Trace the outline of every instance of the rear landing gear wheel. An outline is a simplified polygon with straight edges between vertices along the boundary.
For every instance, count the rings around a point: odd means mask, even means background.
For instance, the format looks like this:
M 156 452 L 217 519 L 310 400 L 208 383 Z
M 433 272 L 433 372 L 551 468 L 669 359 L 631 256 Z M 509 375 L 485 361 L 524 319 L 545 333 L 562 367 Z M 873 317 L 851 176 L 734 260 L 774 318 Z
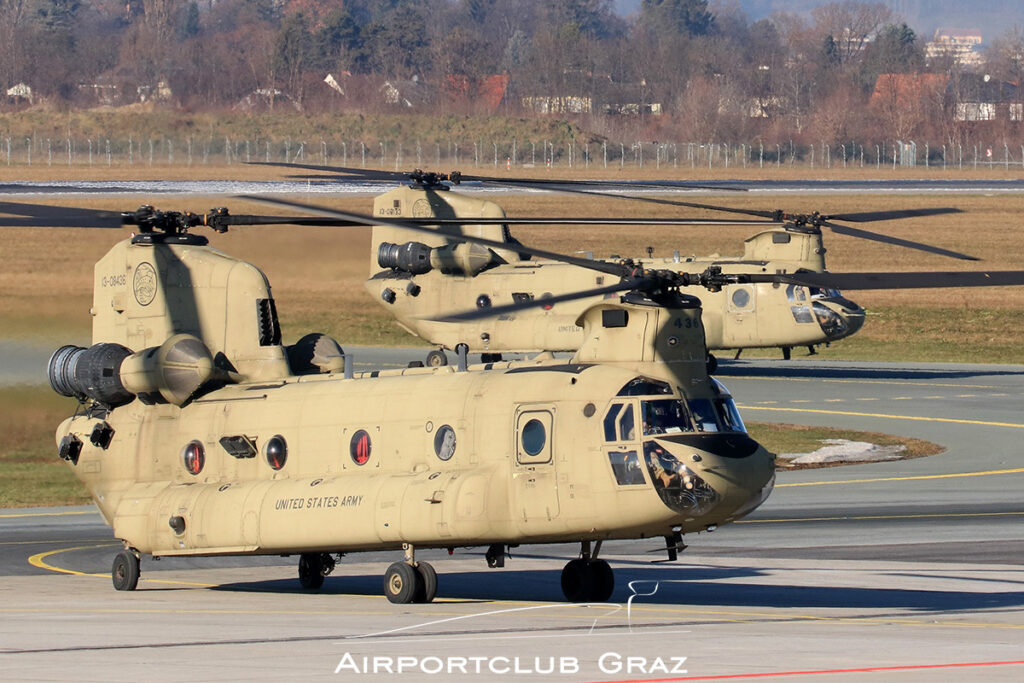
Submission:
M 324 581 L 324 570 L 323 555 L 319 553 L 304 553 L 300 555 L 298 568 L 300 585 L 307 590 L 315 590 L 320 588 Z
M 446 353 L 442 350 L 435 349 L 428 353 L 426 357 L 425 363 L 427 367 L 439 367 L 448 365 L 448 359 Z
M 423 589 L 422 595 L 418 595 L 415 602 L 426 603 L 431 603 L 436 595 L 438 581 L 436 571 L 429 563 L 423 562 L 419 562 L 415 568 L 422 581 Z
M 115 555 L 112 566 L 112 582 L 115 589 L 121 591 L 132 591 L 136 589 L 140 574 L 140 564 L 139 559 L 131 550 L 122 550 Z
M 424 579 L 420 572 L 406 562 L 396 562 L 389 567 L 384 577 L 384 593 L 389 601 L 396 604 L 407 604 L 415 602 L 418 596 L 425 596 L 426 588 Z
M 706 362 L 707 372 L 709 375 L 713 374 L 717 371 L 718 367 L 718 363 L 717 359 L 713 354 L 707 354 Z

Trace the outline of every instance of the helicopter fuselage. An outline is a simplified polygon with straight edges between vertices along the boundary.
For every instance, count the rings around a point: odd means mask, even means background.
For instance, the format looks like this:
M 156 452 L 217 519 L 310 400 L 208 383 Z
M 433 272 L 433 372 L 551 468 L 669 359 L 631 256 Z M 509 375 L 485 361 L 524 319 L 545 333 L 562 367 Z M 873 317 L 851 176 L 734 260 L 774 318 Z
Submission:
M 670 426 L 671 432 L 643 435 L 642 406 L 656 402 L 672 405 L 729 400 L 704 387 L 687 395 L 618 396 L 625 386 L 640 379 L 624 368 L 548 363 L 456 372 L 452 368 L 412 369 L 351 378 L 329 375 L 225 386 L 184 406 L 131 404 L 113 410 L 104 420 L 115 435 L 106 449 L 87 443 L 99 420 L 85 415 L 69 419 L 58 430 L 58 440 L 73 432 L 86 443 L 74 467 L 118 537 L 141 552 L 162 555 L 329 552 L 347 552 L 400 547 L 404 542 L 423 547 L 646 537 L 698 531 L 732 521 L 766 496 L 773 478 L 771 456 L 736 427 Z M 657 445 L 665 462 L 677 461 L 675 476 L 689 478 L 691 501 L 669 505 L 654 487 L 668 467 L 643 459 Z M 267 449 L 274 438 L 286 448 Z

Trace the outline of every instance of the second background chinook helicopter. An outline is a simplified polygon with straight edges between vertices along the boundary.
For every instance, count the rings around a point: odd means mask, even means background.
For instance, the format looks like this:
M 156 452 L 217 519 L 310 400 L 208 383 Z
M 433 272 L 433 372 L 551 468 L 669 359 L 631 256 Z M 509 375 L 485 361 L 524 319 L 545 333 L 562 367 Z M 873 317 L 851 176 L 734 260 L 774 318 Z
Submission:
M 762 230 L 745 241 L 743 256 L 681 257 L 678 248 L 669 257 L 664 246 L 628 260 L 653 267 L 697 275 L 710 269 L 729 274 L 824 272 L 826 268 L 822 230 L 961 259 L 974 258 L 961 253 L 840 224 L 835 221 L 864 222 L 955 213 L 958 209 L 940 208 L 846 213 L 830 216 L 744 209 L 606 191 L 622 182 L 524 180 L 416 172 L 409 174 L 318 166 L 287 165 L 292 168 L 344 174 L 349 177 L 400 181 L 400 186 L 374 198 L 373 216 L 384 218 L 400 218 L 443 228 L 435 237 L 384 225 L 373 226 L 366 290 L 395 317 L 402 328 L 440 348 L 427 354 L 426 362 L 432 366 L 449 362 L 443 350 L 482 353 L 485 360 L 498 360 L 505 352 L 573 351 L 582 343 L 582 329 L 575 321 L 593 299 L 536 308 L 474 321 L 442 319 L 437 315 L 456 306 L 485 308 L 546 298 L 603 284 L 605 277 L 570 264 L 533 259 L 516 251 L 511 225 L 618 225 L 640 230 L 652 225 L 713 224 L 757 225 Z M 702 298 L 708 350 L 780 348 L 787 359 L 793 347 L 828 344 L 856 333 L 865 322 L 865 310 L 833 288 L 739 282 L 717 287 L 692 286 L 686 293 Z M 464 180 L 476 180 L 485 184 L 547 189 L 743 215 L 743 220 L 624 217 L 509 218 L 497 203 L 451 189 Z M 459 235 L 485 237 L 505 244 L 502 248 L 488 249 L 468 243 Z M 667 184 L 642 182 L 628 185 L 632 192 L 663 189 Z M 709 367 L 713 372 L 717 362 L 709 352 Z M 700 189 L 700 185 L 684 184 L 683 189 Z

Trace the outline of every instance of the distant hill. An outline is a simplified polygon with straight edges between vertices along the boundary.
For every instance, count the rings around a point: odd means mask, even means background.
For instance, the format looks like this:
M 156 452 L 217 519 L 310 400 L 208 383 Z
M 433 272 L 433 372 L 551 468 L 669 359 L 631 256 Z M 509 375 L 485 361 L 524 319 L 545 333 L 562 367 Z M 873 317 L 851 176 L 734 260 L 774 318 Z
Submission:
M 880 0 L 900 16 L 922 37 L 930 38 L 938 28 L 980 29 L 986 42 L 1015 26 L 1024 29 L 1024 3 L 1020 0 L 986 0 L 982 2 L 966 2 L 962 0 Z M 727 0 L 725 4 L 738 3 L 751 21 L 765 18 L 777 11 L 797 13 L 809 13 L 812 8 L 818 5 L 826 4 L 826 0 Z M 625 16 L 637 11 L 641 0 L 615 0 L 617 12 Z

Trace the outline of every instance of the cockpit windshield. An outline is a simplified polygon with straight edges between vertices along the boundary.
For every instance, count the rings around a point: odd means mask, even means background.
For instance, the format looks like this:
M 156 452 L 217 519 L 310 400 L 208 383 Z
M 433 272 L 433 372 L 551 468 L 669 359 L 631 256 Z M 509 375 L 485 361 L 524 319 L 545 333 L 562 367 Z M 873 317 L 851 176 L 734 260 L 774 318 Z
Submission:
M 702 432 L 746 432 L 745 427 L 733 400 L 727 393 L 712 399 L 703 398 L 646 400 L 641 400 L 641 413 L 643 417 L 643 435 L 651 435 Z
M 603 422 L 605 442 L 634 441 L 634 402 L 638 399 L 626 397 L 639 397 L 639 425 L 643 436 L 667 434 L 714 432 L 746 432 L 745 427 L 733 400 L 726 388 L 714 378 L 710 379 L 713 396 L 709 398 L 674 398 L 667 396 L 672 390 L 669 384 L 642 378 L 637 378 L 626 385 L 605 414 Z
M 677 399 L 663 399 L 661 400 L 648 400 L 642 401 L 643 430 L 644 435 L 657 434 L 667 434 L 687 432 L 693 432 L 693 427 L 687 414 L 684 403 Z

